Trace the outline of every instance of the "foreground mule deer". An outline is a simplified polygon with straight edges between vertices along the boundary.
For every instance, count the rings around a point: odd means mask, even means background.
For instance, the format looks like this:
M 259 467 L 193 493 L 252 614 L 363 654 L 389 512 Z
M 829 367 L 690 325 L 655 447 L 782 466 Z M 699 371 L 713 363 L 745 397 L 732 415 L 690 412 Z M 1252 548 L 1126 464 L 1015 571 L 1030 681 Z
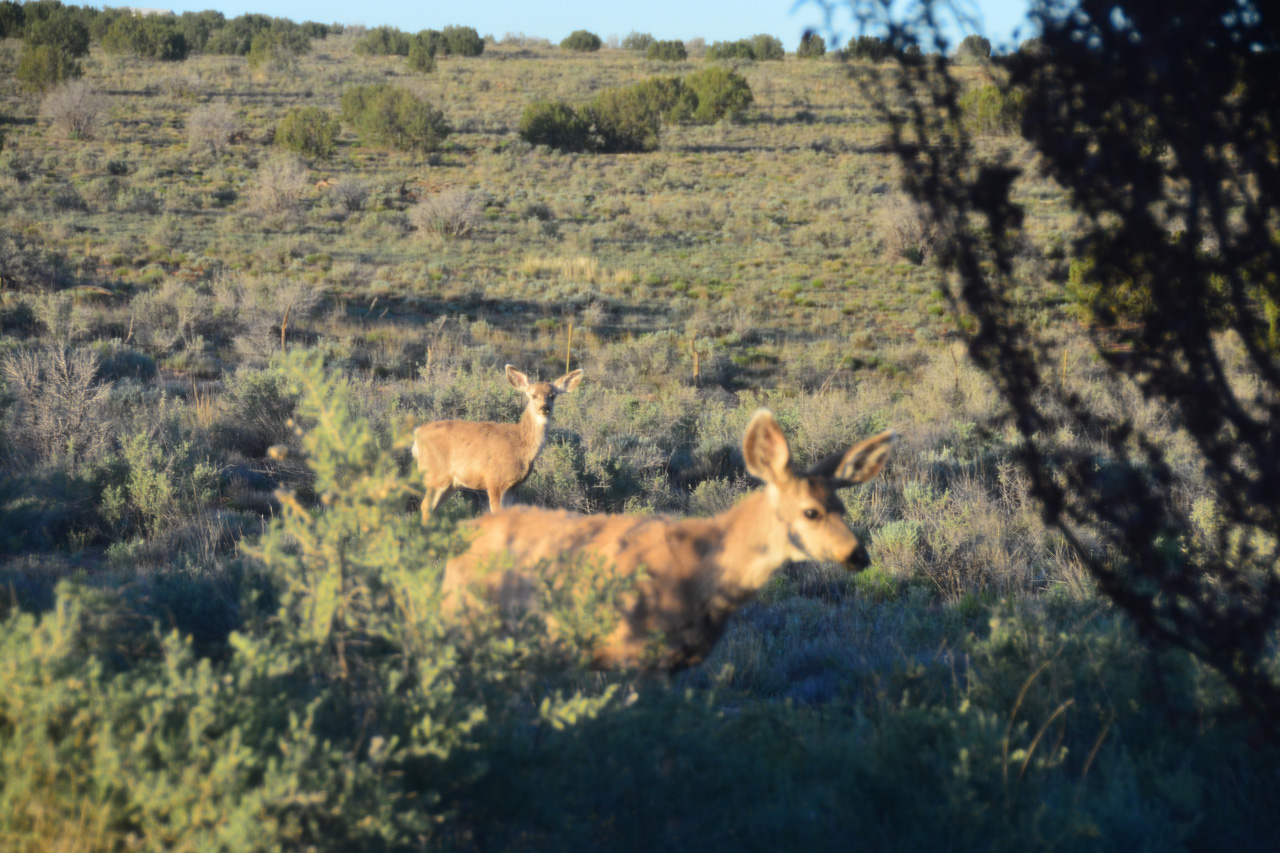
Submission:
M 504 368 L 509 383 L 527 396 L 528 402 L 520 421 L 515 424 L 450 420 L 428 423 L 415 429 L 412 453 L 425 482 L 426 492 L 421 507 L 422 523 L 428 523 L 431 513 L 459 488 L 487 492 L 492 512 L 500 509 L 507 492 L 519 485 L 528 477 L 544 443 L 556 396 L 573 391 L 582 380 L 583 370 L 570 371 L 553 383 L 541 382 L 531 383 L 526 375 L 509 364 Z
M 754 415 L 742 442 L 747 471 L 765 482 L 765 488 L 746 497 L 730 509 L 714 517 L 679 520 L 643 515 L 584 515 L 527 507 L 513 508 L 469 522 L 471 545 L 447 564 L 443 584 L 445 609 L 455 613 L 470 608 L 477 593 L 507 615 L 533 607 L 538 585 L 575 560 L 598 559 L 615 578 L 635 578 L 634 587 L 619 600 L 619 626 L 591 652 L 597 668 L 634 667 L 677 670 L 702 662 L 722 635 L 729 617 L 758 591 L 779 567 L 797 560 L 832 561 L 856 570 L 869 564 L 865 550 L 843 519 L 845 509 L 835 490 L 874 478 L 883 469 L 897 436 L 890 430 L 822 461 L 803 473 L 793 472 L 788 442 L 771 413 L 763 408 Z

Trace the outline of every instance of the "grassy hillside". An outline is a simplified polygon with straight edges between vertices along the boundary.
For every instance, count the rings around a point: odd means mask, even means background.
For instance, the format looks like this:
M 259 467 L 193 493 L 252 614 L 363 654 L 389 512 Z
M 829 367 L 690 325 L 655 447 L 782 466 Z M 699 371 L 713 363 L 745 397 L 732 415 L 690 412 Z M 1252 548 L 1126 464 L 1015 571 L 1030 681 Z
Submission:
M 436 57 L 433 72 L 413 72 L 403 57 L 361 55 L 351 28 L 254 69 L 244 57 L 201 54 L 171 64 L 90 50 L 78 108 L 17 89 L 18 40 L 0 46 L 0 329 L 0 556 L 0 847 L 16 849 L 571 849 L 676 847 L 939 848 L 1270 849 L 1276 836 L 1275 753 L 1216 677 L 1179 653 L 1148 653 L 1044 525 L 1015 463 L 1017 445 L 992 388 L 964 357 L 965 319 L 947 311 L 935 244 L 897 188 L 884 125 L 856 83 L 867 68 L 830 59 L 738 63 L 755 100 L 739 121 L 663 126 L 657 152 L 577 155 L 529 145 L 516 132 L 526 105 L 541 99 L 584 104 L 604 89 L 705 68 L 704 57 L 664 64 L 618 48 L 583 54 L 531 43 L 487 44 L 481 57 Z M 421 531 L 403 436 L 412 419 L 515 419 L 519 403 L 500 372 L 508 361 L 544 379 L 561 375 L 566 362 L 587 372 L 582 388 L 560 401 L 545 452 L 515 500 L 581 510 L 714 514 L 751 488 L 738 445 L 754 409 L 772 407 L 803 465 L 889 426 L 903 435 L 886 476 L 844 498 L 874 563 L 859 576 L 815 564 L 781 571 L 702 666 L 668 680 L 586 674 L 554 630 L 464 643 L 434 616 L 443 534 Z M 1105 383 L 1063 294 L 1073 216 L 1060 189 L 1029 170 L 1018 186 L 1033 236 L 1016 260 L 1025 317 L 1064 346 L 1054 383 L 1160 430 L 1180 481 L 1174 495 L 1201 523 L 1181 546 L 1214 537 L 1214 513 L 1195 449 L 1157 402 Z M 442 111 L 452 130 L 437 151 L 409 153 L 370 143 L 345 123 L 331 158 L 304 159 L 275 143 L 278 126 L 301 106 L 340 114 L 344 90 L 377 82 L 402 86 Z M 1022 142 L 992 126 L 977 142 L 984 153 L 1030 164 Z M 459 496 L 441 509 L 445 530 L 482 506 Z M 67 131 L 67 110 L 97 111 L 89 131 Z M 976 64 L 962 73 L 977 88 L 989 73 Z

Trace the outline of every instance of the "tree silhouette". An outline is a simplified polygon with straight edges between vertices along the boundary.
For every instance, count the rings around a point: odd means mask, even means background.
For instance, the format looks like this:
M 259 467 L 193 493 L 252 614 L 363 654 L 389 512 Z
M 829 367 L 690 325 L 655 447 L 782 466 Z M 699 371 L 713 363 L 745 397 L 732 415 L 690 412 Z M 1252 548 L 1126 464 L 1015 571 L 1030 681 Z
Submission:
M 1063 341 L 1026 323 L 1015 260 L 1028 244 L 1023 208 L 1010 195 L 1022 170 L 1009 155 L 979 155 L 963 119 L 964 84 L 947 60 L 943 21 L 953 5 L 921 0 L 906 9 L 876 0 L 850 0 L 857 19 L 886 32 L 900 55 L 915 45 L 937 52 L 891 71 L 852 69 L 891 124 L 891 144 L 903 171 L 905 187 L 946 240 L 938 261 L 950 272 L 952 309 L 970 319 L 969 354 L 995 381 L 1021 438 L 1020 456 L 1046 520 L 1060 531 L 1105 594 L 1128 614 L 1147 638 L 1185 648 L 1218 670 L 1250 709 L 1280 728 L 1280 676 L 1269 662 L 1280 624 L 1280 590 L 1276 538 L 1280 533 L 1279 324 L 1280 312 L 1280 6 L 1248 0 L 1037 0 L 1032 6 L 1035 46 L 996 60 L 990 70 L 1005 93 L 1021 103 L 1020 132 L 1037 154 L 1036 167 L 1063 187 L 1081 219 L 1070 248 L 1087 286 L 1090 334 L 1111 388 L 1137 388 L 1145 400 L 1166 407 L 1169 425 L 1190 444 L 1209 492 L 1198 506 L 1213 522 L 1193 524 L 1190 502 L 1175 494 L 1182 473 L 1155 432 L 1122 407 L 1101 410 L 1052 377 Z M 1085 441 L 1055 441 L 1065 431 Z

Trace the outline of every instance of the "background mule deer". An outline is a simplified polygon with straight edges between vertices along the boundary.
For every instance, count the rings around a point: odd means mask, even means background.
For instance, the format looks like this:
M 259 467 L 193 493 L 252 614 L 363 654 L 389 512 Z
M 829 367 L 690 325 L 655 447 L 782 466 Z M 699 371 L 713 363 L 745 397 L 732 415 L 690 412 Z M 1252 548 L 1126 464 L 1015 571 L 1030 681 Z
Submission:
M 529 398 L 521 420 L 514 424 L 450 420 L 428 423 L 415 429 L 412 453 L 425 482 L 426 492 L 421 506 L 422 522 L 427 523 L 432 512 L 459 488 L 487 492 L 492 512 L 500 509 L 506 493 L 520 484 L 528 477 L 544 443 L 556 396 L 575 390 L 584 376 L 581 369 L 567 373 L 553 383 L 541 382 L 531 383 L 525 374 L 506 364 L 505 371 L 509 383 Z
M 771 413 L 763 408 L 755 414 L 744 436 L 743 452 L 748 472 L 765 482 L 765 488 L 746 497 L 726 512 L 710 518 L 677 520 L 645 515 L 584 515 L 529 507 L 513 508 L 467 523 L 473 535 L 468 549 L 448 562 L 443 583 L 446 610 L 457 613 L 472 605 L 476 594 L 496 604 L 503 614 L 518 613 L 535 605 L 538 582 L 549 580 L 573 560 L 599 559 L 614 578 L 635 577 L 634 587 L 619 600 L 619 626 L 592 651 L 594 666 L 677 670 L 702 662 L 722 635 L 729 617 L 755 594 L 778 568 L 794 560 L 829 560 L 857 570 L 869 562 L 864 548 L 843 520 L 845 509 L 835 490 L 871 479 L 883 469 L 897 436 L 890 430 L 822 461 L 803 473 L 792 471 L 789 444 Z

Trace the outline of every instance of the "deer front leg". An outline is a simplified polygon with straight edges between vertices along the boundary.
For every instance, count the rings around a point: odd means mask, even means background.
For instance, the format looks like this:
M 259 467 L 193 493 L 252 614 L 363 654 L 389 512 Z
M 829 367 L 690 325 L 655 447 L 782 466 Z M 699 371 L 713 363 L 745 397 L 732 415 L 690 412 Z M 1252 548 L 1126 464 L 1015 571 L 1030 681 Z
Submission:
M 487 490 L 490 506 L 490 512 L 496 512 L 502 509 L 506 493 L 506 489 L 496 488 L 490 488 Z

